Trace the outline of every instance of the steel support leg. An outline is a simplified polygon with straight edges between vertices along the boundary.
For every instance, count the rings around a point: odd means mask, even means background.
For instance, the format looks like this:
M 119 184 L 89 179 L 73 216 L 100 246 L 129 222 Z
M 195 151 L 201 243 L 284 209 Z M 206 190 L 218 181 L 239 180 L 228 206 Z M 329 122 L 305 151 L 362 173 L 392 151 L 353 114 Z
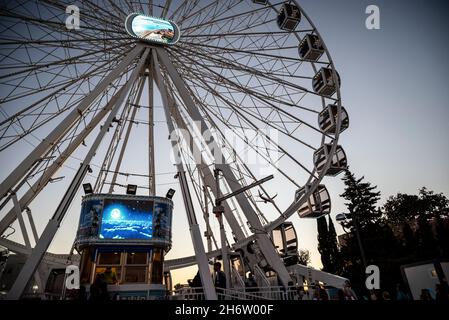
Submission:
M 182 162 L 177 163 L 178 177 L 180 184 L 190 228 L 190 232 L 202 282 L 206 299 L 211 300 L 217 300 L 217 294 L 216 294 L 209 268 L 208 259 L 205 251 L 199 226 L 196 219 L 194 208 L 191 197 Z M 175 128 L 171 117 L 166 90 L 161 73 L 157 56 L 153 49 L 153 55 L 154 73 L 157 85 L 159 89 L 164 107 L 165 115 L 168 127 L 170 133 L 173 133 Z M 174 151 L 176 148 L 176 141 L 171 140 Z

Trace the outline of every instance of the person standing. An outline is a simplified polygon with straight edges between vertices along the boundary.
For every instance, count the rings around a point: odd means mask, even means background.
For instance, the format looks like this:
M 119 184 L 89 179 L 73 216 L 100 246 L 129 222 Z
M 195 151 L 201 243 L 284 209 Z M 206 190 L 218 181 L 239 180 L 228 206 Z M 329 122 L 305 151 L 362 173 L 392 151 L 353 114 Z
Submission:
M 347 279 L 345 282 L 344 289 L 343 288 L 347 300 L 358 300 L 356 294 L 352 288 L 350 283 Z
M 221 270 L 221 263 L 219 262 L 215 262 L 214 265 L 213 281 L 218 295 L 218 300 L 223 300 L 224 289 L 226 289 L 226 277 L 225 273 Z
M 445 289 L 444 288 L 441 284 L 436 284 L 436 301 L 449 301 L 449 296 Z
M 258 286 L 253 274 L 250 272 L 247 279 L 245 285 L 247 293 L 248 292 L 253 292 L 258 291 Z

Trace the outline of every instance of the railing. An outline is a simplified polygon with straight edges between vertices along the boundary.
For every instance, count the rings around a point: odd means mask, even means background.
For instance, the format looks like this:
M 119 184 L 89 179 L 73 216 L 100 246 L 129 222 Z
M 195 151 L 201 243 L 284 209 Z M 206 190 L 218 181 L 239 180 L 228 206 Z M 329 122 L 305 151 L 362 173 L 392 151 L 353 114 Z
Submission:
M 240 274 L 232 265 L 231 270 L 231 279 L 232 287 L 240 289 L 245 287 L 245 283 Z
M 216 288 L 217 296 L 219 300 L 298 300 L 298 295 L 296 287 L 290 287 L 286 289 L 283 287 L 255 287 L 253 288 L 236 288 L 230 289 Z M 205 300 L 205 298 L 202 287 L 195 288 L 186 287 L 173 291 L 169 299 L 178 300 Z

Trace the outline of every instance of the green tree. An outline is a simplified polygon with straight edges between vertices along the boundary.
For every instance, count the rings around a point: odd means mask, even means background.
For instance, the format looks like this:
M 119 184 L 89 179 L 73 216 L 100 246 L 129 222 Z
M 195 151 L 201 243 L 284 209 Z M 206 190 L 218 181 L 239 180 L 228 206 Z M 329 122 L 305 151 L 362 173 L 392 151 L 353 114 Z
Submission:
M 409 223 L 405 222 L 401 224 L 402 237 L 400 240 L 402 255 L 405 256 L 416 256 L 417 248 L 417 243 L 415 235 Z
M 396 196 L 392 196 L 388 199 L 383 208 L 385 216 L 390 224 L 398 226 L 405 224 L 419 216 L 421 204 L 418 196 L 398 193 Z
M 364 177 L 357 179 L 353 173 L 348 170 L 345 173 L 343 180 L 346 187 L 344 193 L 340 196 L 347 200 L 346 205 L 351 214 L 351 218 L 357 219 L 360 227 L 362 228 L 368 225 L 378 223 L 382 217 L 382 213 L 377 208 L 377 203 L 380 198 L 380 192 L 376 191 L 377 186 L 373 186 L 368 182 L 364 182 Z M 347 228 L 353 228 L 354 221 L 349 221 L 343 225 Z
M 337 240 L 337 236 L 333 221 L 330 215 L 329 214 L 328 223 L 328 231 L 327 235 L 328 239 L 327 241 L 328 249 L 329 256 L 331 261 L 331 265 L 328 271 L 329 272 L 335 274 L 341 274 L 342 270 L 342 263 Z
M 318 250 L 321 256 L 321 260 L 323 267 L 323 271 L 329 272 L 332 268 L 332 263 L 329 250 L 328 239 L 328 228 L 326 218 L 327 217 L 323 216 L 317 219 L 318 243 Z
M 436 243 L 438 247 L 439 252 L 439 256 L 446 258 L 448 258 L 449 256 L 449 220 L 444 220 L 439 216 L 435 218 L 435 237 Z
M 432 191 L 430 191 L 424 187 L 419 190 L 419 195 L 411 195 L 399 193 L 395 196 L 390 197 L 385 204 L 383 208 L 385 217 L 390 224 L 396 225 L 400 225 L 405 222 L 422 219 L 429 221 L 437 217 L 444 218 L 449 218 L 449 201 L 442 193 L 436 194 Z
M 337 240 L 337 236 L 333 222 L 329 215 L 328 222 L 324 215 L 317 220 L 318 236 L 318 250 L 320 253 L 323 267 L 323 271 L 328 272 L 334 274 L 341 274 L 342 269 L 342 265 Z
M 416 232 L 418 256 L 420 260 L 427 259 L 431 259 L 436 257 L 438 253 L 437 250 L 437 246 L 432 228 L 428 220 L 424 217 L 418 218 L 418 227 Z
M 449 202 L 447 198 L 441 193 L 438 194 L 424 187 L 419 190 L 418 195 L 398 194 L 389 198 L 384 206 L 384 217 L 388 224 L 403 227 L 402 237 L 401 241 L 404 255 L 414 255 L 414 259 L 431 259 L 440 256 L 445 257 L 449 255 L 449 236 L 448 232 Z M 416 225 L 416 231 L 414 235 L 409 226 L 409 222 Z

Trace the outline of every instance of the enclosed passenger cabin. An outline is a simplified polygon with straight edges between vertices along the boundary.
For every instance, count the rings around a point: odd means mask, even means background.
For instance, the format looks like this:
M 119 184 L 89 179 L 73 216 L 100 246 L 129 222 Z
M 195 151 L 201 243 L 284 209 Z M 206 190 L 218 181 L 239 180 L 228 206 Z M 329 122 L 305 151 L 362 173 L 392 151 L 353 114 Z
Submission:
M 294 31 L 300 22 L 301 20 L 301 12 L 299 8 L 295 5 L 290 3 L 285 3 L 281 8 L 277 19 L 278 25 L 282 30 L 289 31 Z
M 338 110 L 338 106 L 334 104 L 326 105 L 326 108 L 319 114 L 318 121 L 320 129 L 325 133 L 334 135 L 336 134 L 337 124 Z M 341 122 L 340 133 L 348 129 L 349 125 L 349 117 L 347 112 L 344 107 L 341 107 Z
M 326 96 L 332 96 L 337 90 L 337 86 L 335 82 L 332 69 L 328 68 L 321 68 L 318 72 L 314 77 L 312 81 L 313 87 L 314 92 Z M 337 71 L 338 87 L 342 86 L 341 85 L 341 79 Z
M 298 241 L 296 232 L 294 227 L 291 222 L 285 222 L 276 228 L 272 232 L 272 241 L 280 256 L 283 260 L 285 265 L 288 266 L 298 263 Z
M 266 5 L 268 2 L 268 0 L 253 0 L 253 3 L 257 4 Z
M 107 283 L 110 298 L 131 299 L 165 298 L 166 292 L 163 269 L 164 257 L 171 247 L 171 225 L 173 204 L 171 200 L 166 198 L 128 195 L 90 194 L 83 198 L 81 215 L 75 244 L 77 249 L 81 254 L 80 271 L 80 283 L 86 287 L 88 293 L 90 285 L 98 281 Z
M 311 34 L 307 34 L 302 40 L 299 45 L 299 55 L 302 60 L 311 61 L 315 62 L 318 61 L 325 51 L 323 44 L 321 40 L 317 35 Z
M 331 202 L 329 193 L 327 189 L 324 185 L 319 185 L 313 193 L 309 197 L 304 204 L 300 207 L 298 211 L 298 215 L 302 218 L 319 218 L 330 213 L 331 209 Z M 307 193 L 310 188 L 310 185 L 306 185 L 297 191 L 295 195 L 296 200 L 300 199 L 303 195 Z
M 347 164 L 348 166 L 346 155 L 342 147 L 338 145 L 336 149 L 335 154 L 332 155 L 332 159 L 331 164 L 329 168 L 325 174 L 329 176 L 335 176 L 347 169 Z M 322 173 L 327 162 L 331 154 L 331 150 L 332 146 L 331 144 L 325 144 L 314 153 L 314 164 L 317 171 L 320 175 Z

